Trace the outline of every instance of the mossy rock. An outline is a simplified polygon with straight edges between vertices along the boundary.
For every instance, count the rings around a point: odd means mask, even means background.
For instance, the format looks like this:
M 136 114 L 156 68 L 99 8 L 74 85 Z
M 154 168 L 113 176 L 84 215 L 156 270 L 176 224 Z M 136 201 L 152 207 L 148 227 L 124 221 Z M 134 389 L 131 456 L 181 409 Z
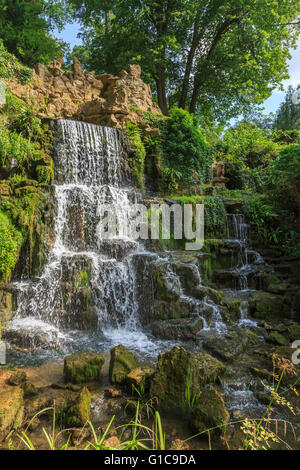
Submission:
M 175 339 L 188 340 L 195 339 L 197 334 L 203 327 L 203 322 L 202 318 L 196 317 L 189 318 L 185 318 L 173 319 L 161 321 L 157 321 L 152 323 L 151 328 L 153 334 L 158 337 L 166 339 Z
M 81 391 L 78 397 L 73 405 L 67 410 L 66 417 L 66 427 L 81 427 L 85 425 L 90 418 L 91 400 L 91 395 L 88 389 L 85 386 Z
M 285 300 L 282 296 L 275 294 L 260 291 L 252 293 L 250 297 L 249 308 L 250 313 L 256 318 L 268 320 L 274 320 L 281 319 L 290 315 L 290 305 Z
M 220 304 L 223 298 L 223 291 L 214 289 L 206 286 L 198 286 L 192 290 L 192 296 L 200 300 L 204 300 L 205 296 L 214 301 L 215 303 Z
M 179 299 L 180 293 L 181 288 L 180 283 L 178 276 L 169 269 L 169 265 L 167 263 L 163 263 L 155 266 L 153 270 L 153 274 L 154 294 L 156 299 L 166 301 L 173 301 Z
M 139 361 L 136 356 L 123 345 L 118 345 L 111 350 L 111 355 L 109 369 L 109 377 L 112 384 L 121 384 L 125 383 L 127 375 L 133 370 L 139 367 Z
M 86 351 L 75 353 L 69 356 L 64 359 L 64 379 L 66 383 L 70 382 L 74 384 L 95 381 L 99 380 L 102 367 L 104 363 L 104 357 L 101 355 L 89 350 Z
M 150 394 L 158 399 L 158 409 L 162 412 L 168 414 L 172 414 L 183 417 L 186 416 L 188 403 L 187 396 L 188 382 L 190 386 L 191 397 L 199 393 L 202 387 L 211 383 L 215 383 L 226 368 L 220 361 L 208 354 L 198 353 L 192 353 L 179 346 L 175 346 L 172 350 L 159 355 L 156 370 L 151 383 Z
M 190 292 L 199 285 L 199 274 L 198 270 L 196 266 L 192 264 L 185 264 L 181 263 L 176 265 L 175 266 L 175 271 L 180 277 L 181 284 L 183 288 Z
M 267 340 L 267 341 L 280 346 L 284 346 L 287 345 L 287 341 L 285 337 L 280 333 L 277 331 L 273 331 L 268 335 Z
M 180 299 L 172 301 L 166 301 L 162 300 L 158 301 L 154 301 L 153 306 L 152 304 L 151 310 L 152 316 L 154 320 L 170 320 L 175 319 L 186 318 L 190 316 L 193 311 L 194 307 L 192 303 L 187 299 Z
M 296 323 L 294 323 L 288 327 L 288 331 L 289 337 L 291 341 L 299 340 L 300 338 L 300 324 L 295 322 Z
M 20 427 L 22 423 L 23 417 L 24 405 L 23 394 L 23 390 L 19 387 L 11 387 L 0 391 L 0 433 L 6 432 L 12 429 L 16 429 Z
M 195 406 L 192 408 L 191 419 L 191 423 L 196 432 L 200 433 L 212 428 L 217 428 L 212 431 L 221 435 L 225 430 L 230 418 L 229 412 L 226 408 L 223 398 L 217 389 L 213 385 L 208 385 L 202 390 L 200 395 L 196 402 Z

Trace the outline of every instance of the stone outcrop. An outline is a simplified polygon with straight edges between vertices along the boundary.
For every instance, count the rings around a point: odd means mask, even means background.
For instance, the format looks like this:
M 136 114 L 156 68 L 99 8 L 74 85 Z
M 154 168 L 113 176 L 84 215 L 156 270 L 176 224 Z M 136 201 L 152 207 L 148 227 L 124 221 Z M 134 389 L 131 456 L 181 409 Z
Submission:
M 176 345 L 172 350 L 159 355 L 156 370 L 152 380 L 150 392 L 152 397 L 157 397 L 158 401 L 158 409 L 165 413 L 171 413 L 176 415 L 185 416 L 188 410 L 188 404 L 189 400 L 188 393 L 190 393 L 191 400 L 208 384 L 215 383 L 220 375 L 225 371 L 225 367 L 220 361 L 208 354 L 201 353 L 201 352 L 194 354 Z
M 99 380 L 102 367 L 105 361 L 103 356 L 92 351 L 88 350 L 81 352 L 72 354 L 72 355 L 65 357 L 64 364 L 64 378 L 65 382 L 70 382 L 74 384 L 95 381 Z
M 116 384 L 121 384 L 125 383 L 127 375 L 133 370 L 138 368 L 140 364 L 136 356 L 123 345 L 115 346 L 111 351 L 111 356 L 109 368 L 109 376 L 111 383 Z
M 38 114 L 47 118 L 60 118 L 73 119 L 106 126 L 122 128 L 127 120 L 147 128 L 147 124 L 140 115 L 135 112 L 137 108 L 142 111 L 148 111 L 162 114 L 157 104 L 153 102 L 150 87 L 141 80 L 141 69 L 139 65 L 130 65 L 128 73 L 124 69 L 118 77 L 109 74 L 97 75 L 93 72 L 84 72 L 76 56 L 73 60 L 72 70 L 63 70 L 63 59 L 55 60 L 49 64 L 48 68 L 41 64 L 36 65 L 31 82 L 25 85 L 15 82 L 9 82 L 11 92 L 22 99 L 27 98 L 37 109 Z

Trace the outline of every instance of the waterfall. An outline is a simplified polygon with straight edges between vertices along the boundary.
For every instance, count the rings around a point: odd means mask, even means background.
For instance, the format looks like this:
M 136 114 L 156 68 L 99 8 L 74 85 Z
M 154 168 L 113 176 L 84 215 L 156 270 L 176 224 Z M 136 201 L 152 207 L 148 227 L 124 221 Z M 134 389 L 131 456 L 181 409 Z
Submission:
M 133 332 L 139 329 L 138 307 L 135 285 L 135 273 L 131 253 L 138 249 L 138 243 L 119 232 L 117 239 L 112 242 L 101 240 L 98 224 L 101 205 L 108 202 L 115 208 L 121 232 L 125 224 L 122 218 L 130 206 L 130 193 L 132 189 L 125 186 L 126 180 L 125 160 L 123 156 L 122 133 L 118 130 L 75 121 L 59 120 L 55 122 L 55 177 L 54 194 L 56 206 L 54 244 L 43 273 L 38 280 L 17 283 L 19 289 L 16 314 L 10 329 L 21 328 L 25 331 L 35 329 L 54 332 L 60 339 L 62 330 L 65 326 L 76 329 L 75 319 L 66 311 L 64 298 L 67 294 L 62 290 L 73 282 L 78 268 L 89 270 L 91 284 L 93 288 L 93 306 L 98 316 L 98 325 L 104 333 L 112 329 L 124 328 Z

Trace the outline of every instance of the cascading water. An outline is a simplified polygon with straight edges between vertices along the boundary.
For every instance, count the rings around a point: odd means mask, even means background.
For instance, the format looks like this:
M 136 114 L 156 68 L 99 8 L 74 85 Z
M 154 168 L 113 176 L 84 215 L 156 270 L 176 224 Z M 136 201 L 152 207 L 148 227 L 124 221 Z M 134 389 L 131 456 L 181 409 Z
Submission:
M 249 287 L 249 279 L 259 273 L 266 266 L 263 257 L 257 252 L 251 248 L 251 242 L 249 236 L 249 229 L 242 214 L 227 214 L 227 242 L 234 246 L 237 246 L 237 263 L 231 270 L 234 276 L 237 280 L 237 288 L 235 291 L 231 291 L 231 295 L 235 296 L 239 296 L 245 299 L 241 302 L 240 315 L 240 326 L 249 327 L 256 326 L 256 323 L 248 318 L 248 293 L 254 290 Z
M 69 303 L 67 286 L 79 282 L 74 280 L 78 269 L 89 270 L 93 309 L 98 315 L 98 332 L 102 341 L 108 340 L 108 347 L 120 343 L 143 352 L 150 350 L 153 355 L 158 351 L 159 346 L 146 336 L 141 330 L 136 288 L 137 284 L 133 255 L 144 249 L 127 235 L 125 215 L 130 212 L 130 204 L 137 201 L 137 195 L 131 187 L 126 187 L 126 163 L 123 157 L 122 133 L 118 130 L 75 121 L 59 120 L 55 124 L 55 180 L 54 191 L 56 207 L 54 244 L 42 276 L 36 280 L 23 281 L 16 284 L 18 288 L 17 311 L 7 333 L 7 339 L 21 331 L 28 339 L 33 338 L 28 346 L 33 347 L 41 342 L 36 339 L 42 337 L 45 341 L 45 348 L 54 347 L 60 348 L 65 344 L 70 345 L 74 336 L 71 331 L 77 328 L 77 318 L 75 312 L 81 308 L 73 304 L 69 310 L 65 305 Z M 100 228 L 101 210 L 104 204 L 109 204 L 117 218 L 118 232 L 115 238 L 107 240 L 102 238 Z M 76 346 L 81 335 L 87 343 L 87 336 L 81 332 L 75 334 Z

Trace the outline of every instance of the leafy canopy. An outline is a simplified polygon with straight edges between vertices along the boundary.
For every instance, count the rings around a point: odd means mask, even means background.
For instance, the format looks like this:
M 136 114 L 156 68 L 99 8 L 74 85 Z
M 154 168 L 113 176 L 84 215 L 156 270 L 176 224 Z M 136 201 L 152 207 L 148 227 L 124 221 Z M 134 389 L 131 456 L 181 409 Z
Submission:
M 65 0 L 0 0 L 0 38 L 9 52 L 17 56 L 21 61 L 27 65 L 32 66 L 38 62 L 47 63 L 53 59 L 63 55 L 68 45 L 60 40 L 54 38 L 52 33 L 55 28 L 61 29 L 70 19 L 69 8 Z

